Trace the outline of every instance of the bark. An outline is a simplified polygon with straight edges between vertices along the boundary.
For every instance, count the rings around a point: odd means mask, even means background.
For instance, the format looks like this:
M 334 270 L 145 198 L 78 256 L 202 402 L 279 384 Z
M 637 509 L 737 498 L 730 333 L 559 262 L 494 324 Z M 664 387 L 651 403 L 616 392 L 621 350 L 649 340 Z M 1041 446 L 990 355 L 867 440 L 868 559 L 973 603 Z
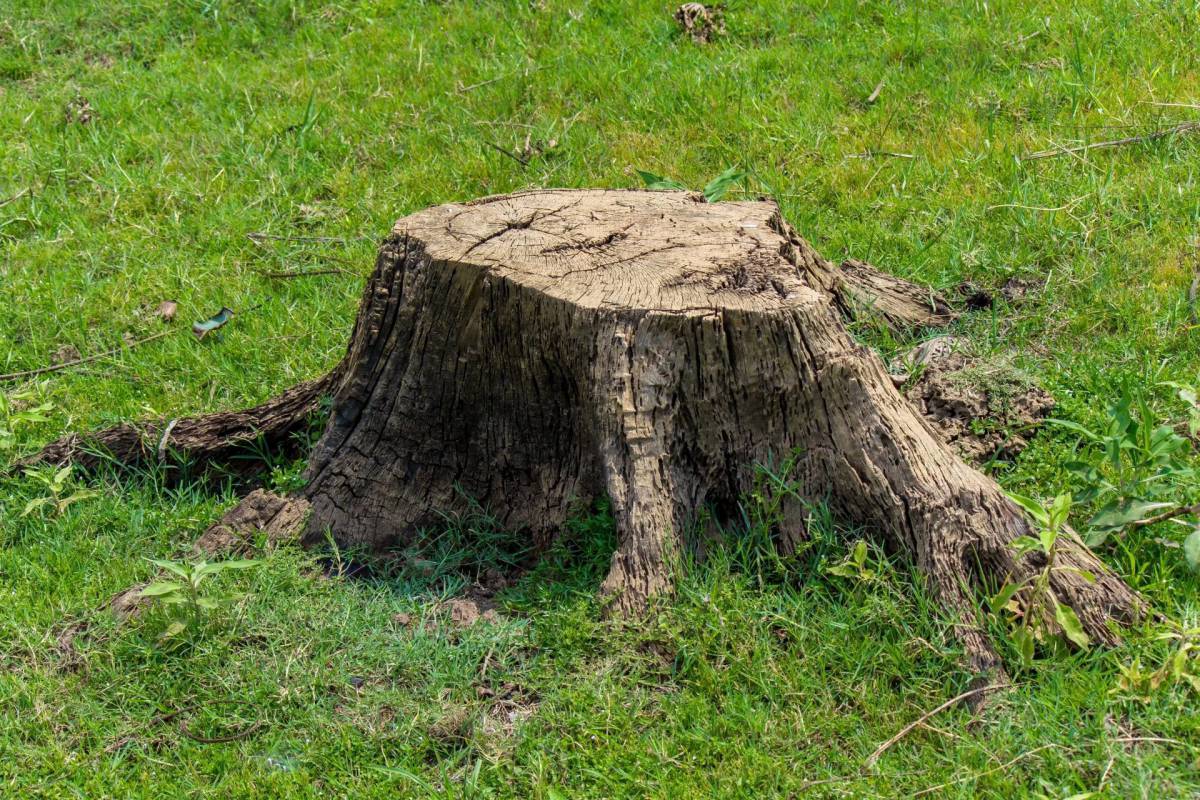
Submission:
M 472 497 L 504 523 L 543 544 L 559 529 L 575 502 L 604 494 L 612 500 L 620 541 L 602 590 L 617 612 L 632 613 L 671 588 L 674 557 L 702 508 L 728 518 L 751 485 L 754 464 L 795 451 L 802 492 L 912 560 L 953 615 L 973 669 L 998 672 L 999 660 L 979 625 L 977 590 L 982 582 L 1029 575 L 1037 557 L 1015 558 L 1009 543 L 1031 531 L 1024 517 L 992 480 L 963 463 L 897 391 L 879 359 L 849 336 L 842 318 L 871 306 L 892 326 L 941 324 L 953 317 L 950 308 L 921 289 L 855 261 L 835 267 L 793 232 L 770 201 L 705 204 L 678 192 L 535 191 L 428 209 L 400 220 L 385 243 L 363 297 L 347 354 L 332 374 L 247 413 L 187 420 L 162 437 L 169 445 L 215 457 L 229 431 L 285 430 L 285 414 L 312 410 L 321 392 L 332 392 L 332 415 L 307 469 L 305 541 L 332 536 L 341 547 L 377 550 L 402 545 Z M 1094 584 L 1065 569 L 1054 572 L 1054 591 L 1073 605 L 1089 634 L 1102 642 L 1115 641 L 1107 620 L 1130 621 L 1142 610 L 1138 597 L 1080 544 L 1069 543 L 1059 564 L 1093 572 Z M 147 459 L 151 437 L 122 433 L 122 453 Z M 783 547 L 793 546 L 805 535 L 800 524 L 783 533 Z
M 340 376 L 340 366 L 323 377 L 298 384 L 261 405 L 242 410 L 136 424 L 124 423 L 105 430 L 86 434 L 72 433 L 48 445 L 32 457 L 19 462 L 17 466 L 56 465 L 75 464 L 85 469 L 93 469 L 107 463 L 123 466 L 140 466 L 158 463 L 172 465 L 185 461 L 198 467 L 213 463 L 228 464 L 255 442 L 274 448 L 289 447 L 291 435 L 306 425 L 318 411 L 321 398 L 332 390 Z

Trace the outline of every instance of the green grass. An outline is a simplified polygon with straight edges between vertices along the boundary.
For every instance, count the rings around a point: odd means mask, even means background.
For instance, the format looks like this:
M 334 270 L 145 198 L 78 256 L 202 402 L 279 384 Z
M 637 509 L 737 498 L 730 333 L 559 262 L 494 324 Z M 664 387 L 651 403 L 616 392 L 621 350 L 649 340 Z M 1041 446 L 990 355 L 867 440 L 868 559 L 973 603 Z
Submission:
M 994 288 L 1012 276 L 1046 281 L 1029 303 L 974 315 L 957 326 L 983 354 L 1011 360 L 1055 394 L 1061 416 L 1091 424 L 1123 389 L 1144 388 L 1164 419 L 1183 413 L 1161 381 L 1197 381 L 1200 341 L 1186 301 L 1200 222 L 1200 135 L 1026 162 L 1027 151 L 1142 133 L 1199 115 L 1200 87 L 1200 6 L 1194 2 L 729 4 L 727 36 L 701 47 L 680 36 L 664 3 L 94 0 L 0 2 L 0 203 L 0 236 L 0 373 L 44 366 L 64 344 L 90 355 L 162 329 L 152 312 L 164 298 L 180 301 L 180 329 L 227 306 L 246 313 L 201 342 L 184 332 L 24 386 L 55 405 L 50 420 L 18 431 L 21 452 L 68 430 L 249 405 L 330 367 L 341 354 L 376 242 L 398 216 L 431 204 L 535 186 L 637 186 L 640 168 L 698 187 L 732 164 L 755 170 L 753 192 L 777 195 L 787 218 L 829 258 L 853 256 L 950 292 L 963 280 Z M 562 549 L 506 594 L 504 622 L 460 632 L 444 625 L 400 627 L 394 613 L 431 614 L 433 594 L 454 592 L 458 573 L 368 581 L 322 577 L 314 556 L 280 549 L 256 570 L 219 579 L 246 598 L 188 648 L 163 647 L 156 613 L 119 625 L 102 606 L 112 594 L 154 574 L 145 557 L 175 557 L 234 500 L 230 491 L 164 487 L 152 476 L 96 479 L 102 496 L 74 504 L 60 517 L 19 516 L 37 484 L 16 476 L 0 483 L 0 795 L 19 797 L 624 797 L 903 796 L 950 781 L 946 796 L 1179 797 L 1200 793 L 1195 695 L 1175 686 L 1142 703 L 1113 694 L 1120 661 L 1160 664 L 1169 649 L 1148 630 L 1134 632 L 1125 648 L 1044 659 L 976 725 L 959 709 L 908 735 L 867 772 L 862 763 L 880 742 L 966 685 L 950 630 L 909 573 L 892 569 L 866 587 L 828 577 L 813 558 L 780 575 L 762 566 L 767 550 L 746 541 L 687 575 L 677 600 L 640 628 L 602 622 L 591 599 L 612 543 L 605 514 L 585 515 Z M 1103 556 L 1173 619 L 1196 626 L 1200 583 L 1183 568 L 1175 525 L 1107 545 Z M 1070 487 L 1071 437 L 1047 429 L 1021 458 L 995 472 L 1006 487 L 1046 497 Z M 529 714 L 511 733 L 483 719 L 493 702 L 476 691 L 508 682 Z M 331 265 L 350 273 L 277 281 L 260 273 Z M 217 736 L 260 722 L 248 737 L 206 745 L 180 733 L 179 718 L 199 735 Z M 546 146 L 525 168 L 488 145 L 519 151 L 527 137 Z M 79 620 L 91 625 L 65 655 L 57 639 Z M 248 241 L 250 231 L 340 242 Z M 91 122 L 67 122 L 78 97 L 90 103 Z M 831 537 L 824 563 L 845 550 Z M 1187 743 L 1120 741 L 1155 736 Z M 857 158 L 867 150 L 911 154 Z M 863 102 L 882 78 L 878 102 Z

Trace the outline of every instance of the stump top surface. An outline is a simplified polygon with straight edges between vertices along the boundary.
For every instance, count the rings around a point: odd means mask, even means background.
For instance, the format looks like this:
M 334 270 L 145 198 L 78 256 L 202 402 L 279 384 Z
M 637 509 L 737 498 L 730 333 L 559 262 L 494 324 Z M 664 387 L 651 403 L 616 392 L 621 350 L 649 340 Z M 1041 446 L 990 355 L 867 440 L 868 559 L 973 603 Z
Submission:
M 687 192 L 626 190 L 539 190 L 434 207 L 400 219 L 393 230 L 419 240 L 435 260 L 477 266 L 487 272 L 582 307 L 701 314 L 721 309 L 777 309 L 795 305 L 814 294 L 780 250 L 788 243 L 780 231 L 778 207 L 770 201 L 705 203 Z

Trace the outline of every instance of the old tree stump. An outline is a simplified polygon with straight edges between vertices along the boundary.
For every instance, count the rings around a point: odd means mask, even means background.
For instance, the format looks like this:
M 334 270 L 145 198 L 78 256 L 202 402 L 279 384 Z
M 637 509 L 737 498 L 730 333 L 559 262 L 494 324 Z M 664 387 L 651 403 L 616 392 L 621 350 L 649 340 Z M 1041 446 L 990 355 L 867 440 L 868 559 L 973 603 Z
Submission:
M 1017 556 L 1009 543 L 1032 531 L 1023 515 L 994 482 L 960 460 L 896 389 L 879 358 L 848 335 L 843 319 L 868 307 L 891 326 L 944 322 L 952 313 L 922 289 L 859 262 L 829 263 L 793 232 L 771 201 L 706 203 L 685 192 L 597 191 L 532 191 L 432 208 L 401 219 L 385 241 L 363 297 L 346 356 L 332 372 L 253 409 L 69 437 L 45 448 L 41 460 L 93 462 L 99 450 L 122 462 L 153 460 L 170 451 L 200 462 L 219 459 L 250 437 L 280 440 L 302 424 L 324 396 L 332 395 L 332 413 L 307 470 L 308 483 L 296 498 L 264 500 L 261 492 L 227 516 L 226 534 L 247 523 L 267 530 L 307 509 L 303 538 L 312 543 L 330 533 L 340 545 L 378 550 L 401 545 L 471 496 L 503 522 L 543 543 L 561 526 L 574 501 L 610 497 L 620 538 L 602 589 L 617 612 L 637 612 L 651 596 L 671 590 L 671 558 L 703 508 L 728 519 L 751 484 L 755 464 L 797 452 L 796 478 L 807 500 L 826 501 L 841 520 L 857 524 L 918 567 L 951 615 L 972 668 L 1002 674 L 997 655 L 978 624 L 979 588 L 1036 571 L 1038 555 Z M 1131 621 L 1141 610 L 1139 597 L 1076 540 L 1061 548 L 1052 586 L 1095 640 L 1114 642 L 1108 620 Z M 777 532 L 781 548 L 794 547 L 805 534 L 802 513 L 794 526 Z

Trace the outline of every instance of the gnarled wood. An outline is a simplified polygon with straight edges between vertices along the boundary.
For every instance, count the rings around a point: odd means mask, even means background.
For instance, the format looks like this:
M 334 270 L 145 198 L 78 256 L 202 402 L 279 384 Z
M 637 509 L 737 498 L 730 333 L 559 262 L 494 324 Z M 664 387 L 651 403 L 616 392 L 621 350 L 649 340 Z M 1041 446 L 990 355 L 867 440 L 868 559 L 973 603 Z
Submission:
M 63 465 L 71 463 L 92 470 L 106 462 L 132 466 L 186 460 L 200 466 L 210 463 L 225 462 L 249 444 L 260 441 L 272 447 L 286 443 L 287 438 L 306 424 L 318 410 L 322 396 L 328 394 L 337 383 L 341 366 L 321 378 L 298 384 L 261 405 L 241 410 L 137 424 L 124 423 L 105 430 L 86 434 L 72 433 L 48 445 L 31 457 L 20 462 L 17 466 L 35 466 L 39 464 Z
M 979 627 L 975 586 L 1034 571 L 1033 556 L 1017 560 L 1009 543 L 1031 531 L 1024 517 L 993 481 L 963 463 L 897 391 L 879 359 L 848 335 L 842 316 L 872 304 L 891 325 L 938 324 L 952 317 L 950 309 L 918 288 L 853 260 L 836 268 L 793 232 L 771 202 L 702 203 L 686 193 L 633 191 L 535 191 L 431 208 L 400 220 L 385 243 L 364 295 L 345 360 L 330 376 L 303 389 L 295 410 L 311 409 L 313 391 L 332 392 L 332 417 L 313 454 L 302 494 L 311 509 L 304 537 L 374 550 L 403 544 L 471 496 L 505 524 L 543 542 L 561 526 L 574 502 L 607 494 L 615 511 L 620 542 L 603 588 L 616 610 L 632 612 L 671 587 L 673 554 L 702 508 L 728 518 L 751 486 L 753 465 L 787 452 L 798 452 L 797 476 L 808 500 L 829 502 L 840 518 L 860 525 L 916 564 L 960 623 L 958 633 L 976 670 L 998 670 L 998 659 Z M 1094 584 L 1065 569 L 1054 572 L 1054 591 L 1074 606 L 1089 635 L 1112 642 L 1107 620 L 1130 621 L 1142 607 L 1136 595 L 1080 545 L 1068 543 L 1061 564 L 1097 574 Z M 800 525 L 785 533 L 785 546 L 804 536 Z M 178 426 L 165 439 L 178 448 Z

